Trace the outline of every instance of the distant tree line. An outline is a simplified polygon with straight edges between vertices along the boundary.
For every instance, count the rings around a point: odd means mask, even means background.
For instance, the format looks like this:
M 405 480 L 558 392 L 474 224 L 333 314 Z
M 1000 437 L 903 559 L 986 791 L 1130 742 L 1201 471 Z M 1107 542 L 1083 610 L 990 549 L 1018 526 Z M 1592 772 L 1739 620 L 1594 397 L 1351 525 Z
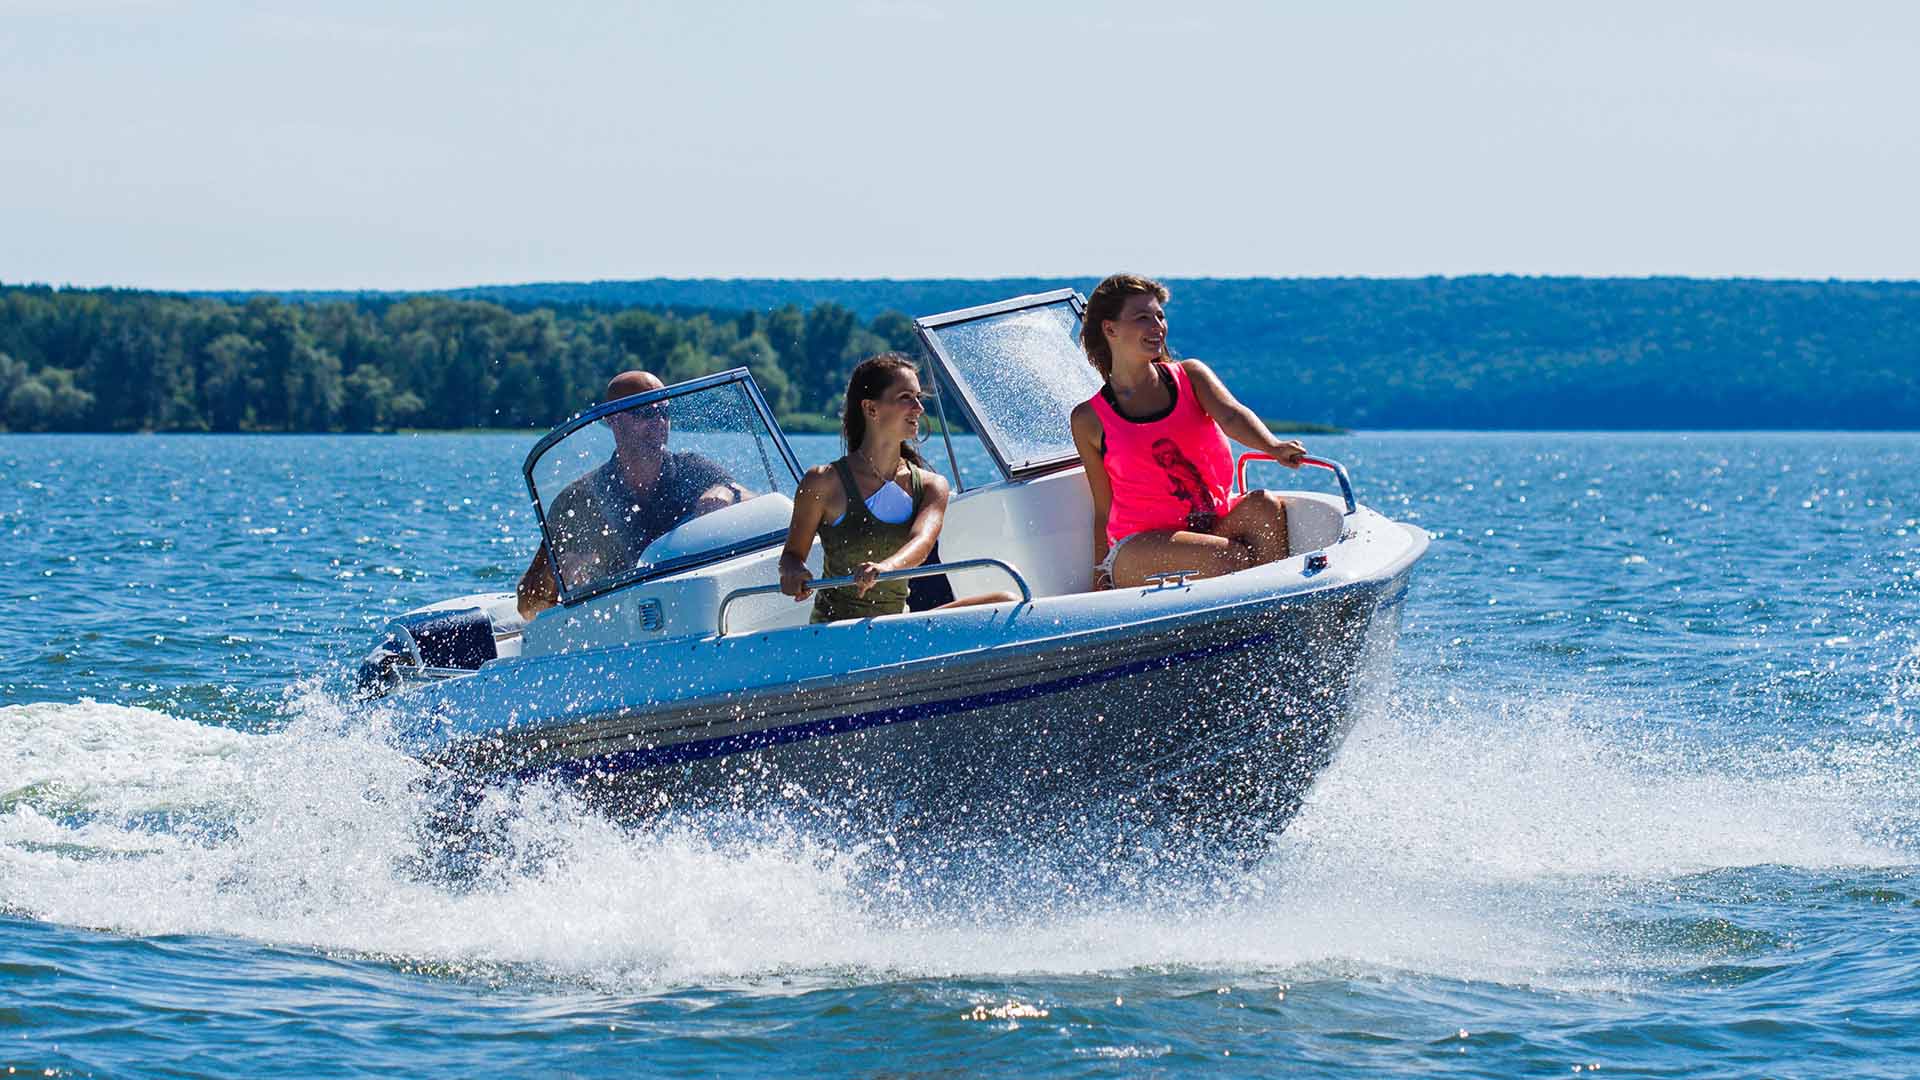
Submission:
M 643 367 L 671 382 L 738 366 L 749 368 L 777 414 L 797 429 L 829 427 L 851 366 L 875 351 L 915 348 L 912 322 L 895 312 L 863 321 L 833 302 L 744 312 L 566 309 L 509 310 L 495 303 L 435 296 L 377 297 L 292 303 L 264 295 L 238 300 L 125 291 L 0 288 L 0 423 L 12 431 L 369 431 L 395 428 L 549 427 L 600 398 L 608 377 L 624 368 Z
M 1236 391 L 1265 412 L 1377 428 L 1535 429 L 1920 429 L 1920 282 L 1888 282 L 1482 277 L 1388 280 L 1200 280 L 1175 283 L 1169 311 L 1174 345 L 1215 361 Z
M 1171 279 L 1171 341 L 1180 352 L 1210 361 L 1240 398 L 1265 415 L 1377 428 L 1729 429 L 1733 428 L 1920 429 L 1920 282 L 1777 281 L 1662 278 L 1607 279 L 1473 276 L 1402 279 Z M 497 302 L 515 311 L 538 305 L 619 307 L 639 303 L 697 308 L 762 310 L 783 303 L 842 305 L 867 318 L 888 310 L 925 314 L 1066 286 L 1089 292 L 1096 278 L 885 280 L 665 279 L 479 287 L 449 291 L 446 295 Z M 341 294 L 308 293 L 302 300 L 338 299 Z
M 366 430 L 393 427 L 547 426 L 595 399 L 610 373 L 642 365 L 671 380 L 735 365 L 747 365 L 789 425 L 827 425 L 852 362 L 874 350 L 915 347 L 908 313 L 926 314 L 1064 286 L 1090 291 L 1094 279 L 986 280 L 663 280 L 484 287 L 431 294 L 176 294 L 0 288 L 0 420 L 15 430 Z M 1406 279 L 1171 279 L 1171 341 L 1182 354 L 1209 360 L 1240 398 L 1263 415 L 1375 428 L 1725 429 L 1729 428 L 1920 429 L 1920 283 L 1486 277 Z

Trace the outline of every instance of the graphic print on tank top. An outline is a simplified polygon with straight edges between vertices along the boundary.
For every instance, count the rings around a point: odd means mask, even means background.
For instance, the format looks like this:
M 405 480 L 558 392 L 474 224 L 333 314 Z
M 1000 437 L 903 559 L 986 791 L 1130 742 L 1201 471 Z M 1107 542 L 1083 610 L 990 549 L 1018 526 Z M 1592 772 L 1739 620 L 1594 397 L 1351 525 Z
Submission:
M 1219 518 L 1216 502 L 1198 467 L 1187 457 L 1173 440 L 1161 437 L 1151 444 L 1153 460 L 1164 470 L 1170 493 L 1188 503 L 1187 530 L 1207 533 L 1212 530 Z

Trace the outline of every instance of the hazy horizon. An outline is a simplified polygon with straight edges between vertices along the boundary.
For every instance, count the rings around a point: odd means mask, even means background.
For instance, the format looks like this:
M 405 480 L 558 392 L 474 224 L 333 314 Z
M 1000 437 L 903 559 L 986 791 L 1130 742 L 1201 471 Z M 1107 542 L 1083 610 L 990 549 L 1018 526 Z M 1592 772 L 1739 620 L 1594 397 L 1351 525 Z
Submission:
M 543 287 L 644 284 L 654 282 L 685 284 L 708 282 L 739 283 L 889 283 L 1026 281 L 1030 280 L 1097 281 L 1105 274 L 1007 274 L 996 275 L 772 277 L 758 275 L 656 276 L 637 278 L 572 279 L 470 282 L 403 288 L 293 285 L 273 288 L 242 285 L 177 288 L 155 287 L 117 283 L 80 284 L 65 282 L 0 280 L 0 288 L 48 288 L 79 291 L 110 290 L 197 295 L 262 294 L 428 294 L 500 289 L 537 289 Z M 1161 275 L 1164 281 L 1387 282 L 1505 278 L 1528 280 L 1641 281 L 1671 280 L 1710 283 L 1753 282 L 1775 284 L 1920 285 L 1920 277 L 1892 278 L 1805 277 L 1745 275 L 1629 274 L 1600 275 L 1512 273 L 1491 272 L 1468 274 L 1235 275 L 1213 274 Z

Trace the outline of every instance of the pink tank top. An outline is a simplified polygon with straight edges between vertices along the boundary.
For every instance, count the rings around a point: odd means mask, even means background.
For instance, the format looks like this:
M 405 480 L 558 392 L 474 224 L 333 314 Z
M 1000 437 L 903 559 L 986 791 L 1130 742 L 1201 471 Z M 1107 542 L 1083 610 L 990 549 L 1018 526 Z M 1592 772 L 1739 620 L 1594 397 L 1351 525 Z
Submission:
M 1165 414 L 1136 420 L 1120 415 L 1104 387 L 1089 400 L 1104 429 L 1103 461 L 1111 484 L 1112 499 L 1108 517 L 1108 538 L 1112 544 L 1138 532 L 1172 529 L 1210 531 L 1240 500 L 1231 493 L 1232 453 L 1224 433 L 1203 408 L 1182 365 L 1156 364 L 1156 369 L 1172 381 L 1173 405 Z

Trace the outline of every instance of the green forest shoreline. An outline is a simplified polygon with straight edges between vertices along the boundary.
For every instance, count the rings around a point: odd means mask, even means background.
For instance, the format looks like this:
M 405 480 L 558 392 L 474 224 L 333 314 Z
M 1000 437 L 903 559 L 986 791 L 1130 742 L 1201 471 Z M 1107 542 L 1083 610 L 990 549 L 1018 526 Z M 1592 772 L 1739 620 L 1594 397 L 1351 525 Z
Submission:
M 833 430 L 847 371 L 866 354 L 918 347 L 909 317 L 1062 286 L 1090 290 L 1092 279 L 1006 279 L 995 281 L 644 281 L 490 287 L 425 294 L 196 294 L 0 285 L 0 429 L 15 431 L 247 431 L 544 430 L 596 400 L 611 372 L 641 366 L 673 381 L 732 367 L 748 367 L 789 431 Z M 1170 279 L 1172 340 L 1183 355 L 1204 357 L 1246 403 L 1262 414 L 1297 418 L 1289 430 L 1920 430 L 1920 283 L 1474 277 L 1415 279 Z

